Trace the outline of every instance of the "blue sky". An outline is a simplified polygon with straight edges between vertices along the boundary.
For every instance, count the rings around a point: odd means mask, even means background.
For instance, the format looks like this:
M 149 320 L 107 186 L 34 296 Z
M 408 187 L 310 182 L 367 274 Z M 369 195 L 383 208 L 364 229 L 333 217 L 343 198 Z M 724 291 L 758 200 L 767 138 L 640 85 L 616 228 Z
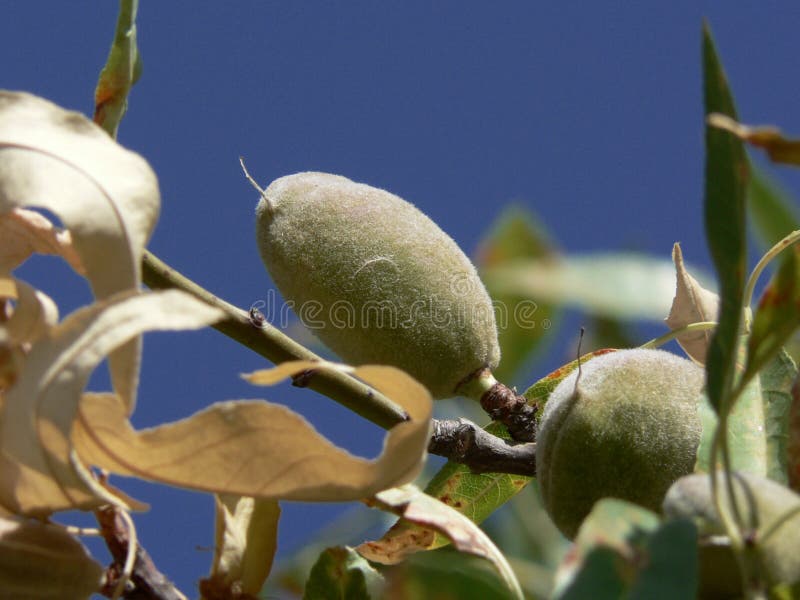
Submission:
M 265 186 L 279 176 L 303 170 L 325 170 L 388 189 L 417 204 L 470 254 L 502 207 L 514 200 L 534 211 L 566 252 L 633 249 L 668 257 L 673 241 L 681 241 L 687 260 L 708 267 L 701 210 L 703 157 L 700 40 L 701 18 L 708 17 L 745 122 L 779 124 L 788 132 L 800 133 L 796 44 L 800 13 L 795 3 L 676 3 L 249 2 L 144 2 L 139 12 L 139 42 L 145 66 L 118 141 L 144 155 L 159 176 L 164 205 L 150 249 L 170 264 L 231 302 L 246 307 L 266 296 L 271 285 L 257 254 L 253 232 L 254 192 L 241 175 L 236 157 L 245 155 L 251 174 Z M 242 383 L 237 374 L 265 366 L 263 360 L 216 333 L 147 336 L 136 425 L 143 426 L 183 417 L 216 400 L 265 397 L 285 402 L 307 415 L 320 430 L 357 452 L 376 452 L 382 434 L 312 391 L 255 389 Z M 116 2 L 29 2 L 3 2 L 0 23 L 0 87 L 31 91 L 66 107 L 90 113 L 96 76 L 105 59 L 116 19 Z M 211 498 L 123 480 L 124 488 L 154 505 L 150 512 L 136 517 L 141 537 L 161 568 L 192 595 L 193 581 L 208 569 L 213 533 Z M 49 262 L 36 260 L 23 275 L 59 299 L 65 312 L 89 300 L 85 287 Z M 287 505 L 282 525 L 281 553 L 290 552 L 331 516 L 327 506 Z M 564 361 L 559 350 L 536 365 L 528 383 Z M 775 171 L 790 189 L 800 190 L 800 179 L 785 169 Z M 563 329 L 555 345 L 573 339 Z

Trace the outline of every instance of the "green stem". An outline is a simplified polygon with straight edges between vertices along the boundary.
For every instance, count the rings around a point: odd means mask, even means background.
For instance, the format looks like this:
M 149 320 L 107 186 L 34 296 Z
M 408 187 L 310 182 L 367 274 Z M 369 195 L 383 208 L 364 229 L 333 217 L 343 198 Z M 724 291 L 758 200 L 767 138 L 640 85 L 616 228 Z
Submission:
M 753 544 L 747 542 L 745 538 L 753 528 L 753 523 L 745 523 L 735 494 L 733 474 L 727 435 L 729 415 L 747 385 L 748 381 L 740 379 L 729 395 L 730 401 L 725 404 L 720 415 L 712 444 L 710 461 L 712 501 L 729 538 L 742 575 L 745 597 L 754 599 L 763 597 L 760 565 L 757 550 Z M 717 471 L 718 457 L 721 453 L 725 491 L 728 501 L 724 503 L 721 497 L 717 480 Z M 755 582 L 756 588 L 750 587 Z
M 758 542 L 763 546 L 765 546 L 771 536 L 776 534 L 782 526 L 792 519 L 800 515 L 800 506 L 795 506 L 786 511 L 764 528 L 759 537 Z
M 719 324 L 715 321 L 704 321 L 702 322 L 695 322 L 678 329 L 669 332 L 663 335 L 653 339 L 641 345 L 640 347 L 647 349 L 657 348 L 685 333 L 712 329 Z
M 319 356 L 293 340 L 267 322 L 254 324 L 249 314 L 214 295 L 166 264 L 150 252 L 145 251 L 142 260 L 142 277 L 145 284 L 152 289 L 180 289 L 223 311 L 226 316 L 212 327 L 275 364 L 293 360 L 323 360 Z M 389 429 L 408 418 L 404 410 L 384 395 L 355 378 L 342 372 L 327 371 L 312 373 L 303 378 L 303 386 L 308 387 L 330 398 L 364 418 L 385 429 Z
M 800 240 L 800 230 L 792 232 L 783 238 L 764 254 L 753 270 L 748 280 L 744 293 L 744 306 L 748 308 L 751 304 L 755 286 L 760 275 L 766 267 L 779 253 L 799 240 Z

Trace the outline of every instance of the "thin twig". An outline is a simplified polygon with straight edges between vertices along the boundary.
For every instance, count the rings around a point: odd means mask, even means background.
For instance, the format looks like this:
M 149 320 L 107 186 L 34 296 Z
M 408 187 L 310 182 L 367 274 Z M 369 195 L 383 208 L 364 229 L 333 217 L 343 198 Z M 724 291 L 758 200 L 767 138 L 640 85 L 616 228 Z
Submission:
M 111 600 L 116 600 L 121 597 L 128 582 L 131 578 L 135 564 L 137 553 L 139 547 L 138 540 L 138 535 L 134 524 L 128 512 L 124 510 L 117 510 L 117 514 L 123 521 L 128 538 L 128 543 L 127 553 L 122 571 L 112 593 Z
M 142 260 L 143 282 L 152 289 L 163 289 L 176 288 L 188 293 L 224 311 L 225 317 L 212 327 L 276 364 L 292 360 L 322 360 L 319 356 L 293 340 L 263 319 L 254 319 L 249 313 L 230 304 L 193 282 L 146 250 Z M 384 395 L 346 373 L 328 370 L 319 372 L 314 371 L 307 373 L 296 384 L 316 391 L 330 398 L 384 429 L 388 429 L 408 419 L 404 410 Z

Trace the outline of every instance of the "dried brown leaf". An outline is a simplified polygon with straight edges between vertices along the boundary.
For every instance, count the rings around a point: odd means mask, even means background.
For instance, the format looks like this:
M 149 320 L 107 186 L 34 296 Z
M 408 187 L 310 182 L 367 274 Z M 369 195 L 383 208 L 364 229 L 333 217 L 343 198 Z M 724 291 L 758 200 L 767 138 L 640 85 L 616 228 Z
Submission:
M 672 257 L 676 270 L 676 293 L 668 317 L 664 320 L 671 330 L 680 329 L 693 323 L 711 321 L 716 321 L 719 308 L 719 299 L 717 295 L 701 286 L 699 282 L 689 274 L 685 267 L 680 246 L 677 242 L 673 248 Z M 713 330 L 709 329 L 700 331 L 688 332 L 678 335 L 677 340 L 688 356 L 701 364 L 705 363 L 707 350 L 713 335 Z
M 90 509 L 105 503 L 128 504 L 95 481 L 81 462 L 70 439 L 83 389 L 92 371 L 103 358 L 120 345 L 148 330 L 172 330 L 198 328 L 207 325 L 221 316 L 219 311 L 184 293 L 172 291 L 145 294 L 134 292 L 124 293 L 75 312 L 33 345 L 15 384 L 6 394 L 0 424 L 0 504 L 16 514 L 43 516 L 55 511 L 73 508 Z M 128 407 L 115 400 L 126 416 Z
M 272 384 L 310 368 L 319 370 L 338 369 L 350 372 L 385 394 L 406 409 L 411 419 L 399 424 L 387 433 L 382 454 L 374 460 L 356 457 L 336 446 L 318 433 L 303 417 L 283 406 L 255 400 L 229 401 L 216 404 L 183 420 L 138 432 L 132 429 L 121 404 L 110 396 L 87 397 L 81 405 L 80 420 L 74 439 L 82 458 L 87 462 L 114 472 L 192 489 L 260 498 L 305 501 L 352 501 L 371 496 L 379 491 L 412 480 L 419 472 L 426 456 L 432 406 L 430 395 L 422 385 L 398 369 L 384 366 L 344 367 L 322 362 L 294 361 L 247 376 L 252 383 Z
M 44 216 L 34 211 L 16 208 L 0 216 L 0 237 L 3 241 L 0 251 L 0 275 L 9 273 L 26 260 L 32 254 L 36 253 L 62 256 L 72 267 L 75 271 L 82 275 L 84 271 L 80 258 L 73 247 L 70 232 L 57 228 Z
M 451 507 L 428 495 L 412 485 L 405 485 L 401 487 L 386 490 L 375 495 L 373 502 L 378 508 L 389 511 L 417 524 L 433 529 L 448 537 L 457 550 L 484 558 L 492 563 L 516 598 L 523 598 L 519 584 L 510 566 L 504 556 L 487 535 L 471 520 Z M 396 564 L 406 555 L 425 548 L 398 548 L 392 543 L 391 547 L 384 547 L 383 540 L 373 542 L 365 542 L 355 549 L 368 560 L 385 564 Z
M 277 546 L 278 521 L 280 516 L 280 508 L 276 500 L 259 500 L 248 497 L 225 495 L 215 495 L 216 514 L 215 552 L 210 577 L 202 581 L 200 587 L 211 586 L 218 596 L 223 593 L 232 598 L 237 594 L 243 594 L 255 597 L 261 589 L 270 571 Z
M 0 298 L 10 298 L 15 300 L 15 307 L 9 318 L 2 325 L 6 342 L 12 345 L 19 345 L 32 343 L 46 334 L 58 321 L 58 309 L 54 302 L 48 296 L 22 281 L 11 278 L 0 278 Z
M 708 124 L 714 127 L 728 131 L 749 144 L 764 149 L 773 162 L 800 166 L 800 140 L 785 137 L 777 127 L 763 126 L 754 127 L 743 125 L 726 115 L 718 113 L 708 114 L 707 120 Z
M 67 111 L 45 100 L 26 93 L 0 91 L 0 215 L 5 215 L 25 206 L 38 206 L 56 214 L 70 233 L 73 246 L 96 297 L 102 300 L 124 290 L 138 289 L 140 282 L 140 260 L 157 218 L 160 200 L 156 178 L 149 166 L 140 156 L 122 148 L 101 129 L 79 113 Z M 116 391 L 131 408 L 138 379 L 140 342 L 136 336 L 117 349 L 109 358 L 112 380 Z
M 0 276 L 0 307 L 4 308 L 2 321 L 0 321 L 0 408 L 2 404 L 2 393 L 15 383 L 22 368 L 29 345 L 46 334 L 58 322 L 58 310 L 55 304 L 47 295 L 16 279 Z
M 54 600 L 88 598 L 100 588 L 104 569 L 89 556 L 82 544 L 60 527 L 29 520 L 10 517 L 0 517 L 0 587 L 3 599 Z

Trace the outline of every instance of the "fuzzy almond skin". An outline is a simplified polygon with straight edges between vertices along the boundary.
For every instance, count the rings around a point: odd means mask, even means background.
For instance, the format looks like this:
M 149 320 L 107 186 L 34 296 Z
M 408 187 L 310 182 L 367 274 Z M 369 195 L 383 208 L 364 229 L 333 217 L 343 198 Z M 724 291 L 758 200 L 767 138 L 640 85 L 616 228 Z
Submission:
M 478 369 L 496 367 L 500 357 L 494 313 L 491 301 L 473 265 L 451 238 L 417 208 L 389 192 L 327 173 L 305 172 L 279 178 L 270 185 L 256 208 L 256 235 L 261 257 L 281 293 L 307 327 L 344 360 L 353 364 L 377 363 L 400 367 L 425 385 L 436 399 L 453 396 L 461 380 Z
M 800 554 L 797 550 L 800 537 L 800 496 L 777 482 L 754 474 L 735 472 L 733 482 L 734 492 L 745 522 L 755 524 L 754 538 L 763 571 L 770 585 L 781 583 L 796 585 L 800 580 Z M 702 543 L 710 536 L 722 536 L 725 532 L 712 498 L 709 474 L 695 474 L 680 479 L 669 490 L 664 500 L 663 509 L 665 516 L 675 518 L 689 518 L 697 524 L 701 541 L 699 552 L 701 597 L 743 597 L 742 581 L 735 555 L 729 546 Z M 767 537 L 763 534 L 779 519 L 790 514 L 781 527 Z M 723 502 L 732 510 L 727 494 L 722 494 Z
M 537 473 L 545 508 L 557 526 L 568 538 L 572 538 L 596 501 L 604 497 L 616 497 L 658 511 L 669 487 L 677 479 L 693 471 L 701 433 L 698 406 L 704 384 L 704 370 L 692 362 L 661 350 L 630 349 L 601 355 L 584 364 L 576 393 L 576 369 L 556 387 L 546 402 L 539 426 L 537 442 Z

